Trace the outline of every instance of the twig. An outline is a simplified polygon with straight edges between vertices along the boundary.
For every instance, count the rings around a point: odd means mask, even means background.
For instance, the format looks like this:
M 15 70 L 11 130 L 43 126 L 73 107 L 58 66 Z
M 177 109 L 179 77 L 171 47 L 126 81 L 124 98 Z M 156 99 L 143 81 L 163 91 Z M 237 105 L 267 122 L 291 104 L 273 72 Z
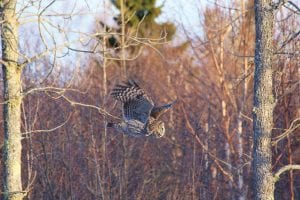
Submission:
M 295 4 L 291 1 L 287 1 L 290 5 L 291 3 L 291 7 L 292 6 L 296 9 L 298 10 L 294 12 L 297 14 L 299 14 L 300 12 L 300 8 Z M 298 11 L 298 12 L 297 13 L 297 11 Z
M 275 182 L 279 180 L 281 174 L 287 171 L 292 170 L 296 170 L 296 169 L 300 170 L 300 165 L 296 164 L 289 164 L 291 165 L 287 165 L 281 168 L 274 174 Z
M 285 41 L 283 43 L 279 49 L 280 50 L 284 47 L 299 35 L 300 35 L 300 29 L 299 31 L 295 33 L 291 36 Z
M 220 162 L 228 166 L 229 167 L 233 168 L 233 166 L 231 164 L 224 161 L 220 159 L 216 156 L 214 154 L 210 153 L 206 145 L 204 145 L 202 141 L 200 139 L 196 134 L 194 129 L 190 123 L 188 119 L 187 115 L 184 108 L 182 106 L 182 109 L 184 116 L 186 120 L 186 124 L 187 128 L 191 134 L 195 137 L 196 141 L 199 143 L 202 148 L 207 154 L 213 158 L 214 158 L 214 161 L 219 169 L 220 169 L 220 171 L 232 181 L 233 181 L 233 179 L 232 175 L 224 170 L 224 168 L 218 163 Z
M 48 91 L 52 92 L 50 91 L 57 93 L 65 93 L 66 91 L 70 91 L 77 92 L 82 94 L 87 93 L 82 91 L 81 91 L 77 89 L 69 88 L 62 88 L 49 86 L 47 87 L 43 87 L 37 88 L 27 89 L 22 93 L 24 97 L 25 96 L 32 93 L 39 92 L 45 92 L 47 91 L 50 92 Z
M 41 88 L 34 88 L 27 91 L 23 93 L 24 96 L 34 92 L 52 92 L 58 95 L 59 96 L 54 98 L 56 99 L 62 98 L 65 100 L 73 106 L 79 106 L 91 108 L 98 110 L 101 114 L 120 120 L 120 118 L 113 115 L 109 113 L 103 108 L 93 105 L 81 103 L 74 101 L 65 96 L 64 93 L 67 91 L 74 91 L 82 93 L 85 93 L 81 91 L 76 89 L 68 88 L 49 87 L 43 87 Z M 51 97 L 53 98 L 55 97 Z
M 47 132 L 51 132 L 60 128 L 66 124 L 69 120 L 72 114 L 70 114 L 67 119 L 68 120 L 66 120 L 61 124 L 55 127 L 50 129 L 46 129 L 42 130 L 43 129 L 37 130 L 28 131 L 26 132 L 21 134 L 24 135 L 25 135 L 33 133 L 38 133 Z
M 280 135 L 274 138 L 277 139 L 271 143 L 273 144 L 271 145 L 276 145 L 279 141 L 283 139 L 290 134 L 300 127 L 300 118 L 296 118 L 295 121 L 294 119 L 290 126 L 285 132 Z
M 58 98 L 63 98 L 65 100 L 73 106 L 79 106 L 91 108 L 98 110 L 99 112 L 100 113 L 104 115 L 109 116 L 116 119 L 121 120 L 120 118 L 113 115 L 109 113 L 104 109 L 100 107 L 94 105 L 86 104 L 81 103 L 73 101 L 64 95 L 62 95 Z

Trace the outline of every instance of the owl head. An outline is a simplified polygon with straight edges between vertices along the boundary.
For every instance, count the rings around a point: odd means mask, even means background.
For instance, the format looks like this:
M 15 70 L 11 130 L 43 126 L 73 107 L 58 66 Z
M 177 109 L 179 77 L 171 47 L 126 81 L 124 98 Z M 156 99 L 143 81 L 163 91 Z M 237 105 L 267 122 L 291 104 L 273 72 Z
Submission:
M 155 125 L 155 128 L 153 130 L 153 135 L 155 135 L 155 137 L 160 138 L 164 136 L 165 134 L 165 127 L 164 122 L 161 121 L 157 121 Z

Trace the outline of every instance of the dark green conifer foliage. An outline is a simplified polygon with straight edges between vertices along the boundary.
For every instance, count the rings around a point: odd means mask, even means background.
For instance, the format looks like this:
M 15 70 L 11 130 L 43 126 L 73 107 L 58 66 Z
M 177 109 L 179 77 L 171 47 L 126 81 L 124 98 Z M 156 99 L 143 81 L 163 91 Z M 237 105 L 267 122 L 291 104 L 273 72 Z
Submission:
M 158 23 L 156 20 L 161 13 L 161 6 L 159 7 L 156 6 L 156 0 L 124 0 L 124 17 L 126 24 L 125 23 L 126 29 L 126 33 L 131 35 L 130 37 L 136 36 L 140 38 L 148 38 L 152 39 L 165 38 L 167 41 L 172 39 L 176 30 L 174 24 L 170 23 Z M 117 9 L 121 10 L 120 0 L 112 0 L 112 2 L 116 7 Z M 115 19 L 117 23 L 121 26 L 121 13 Z M 121 33 L 121 27 L 116 31 Z

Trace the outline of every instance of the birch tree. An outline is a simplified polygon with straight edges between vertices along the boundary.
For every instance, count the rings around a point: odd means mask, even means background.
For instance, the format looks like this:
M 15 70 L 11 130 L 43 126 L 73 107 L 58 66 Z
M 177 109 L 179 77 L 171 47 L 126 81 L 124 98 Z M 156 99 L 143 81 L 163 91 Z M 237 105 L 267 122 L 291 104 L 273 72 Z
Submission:
M 1 2 L 1 13 L 2 29 L 1 28 L 2 51 L 3 89 L 4 102 L 3 107 L 4 131 L 4 182 L 3 187 L 4 195 L 4 199 L 15 200 L 19 200 L 23 198 L 25 194 L 22 189 L 21 168 L 21 155 L 22 151 L 21 138 L 21 78 L 22 67 L 18 65 L 18 24 L 15 10 L 16 8 L 16 0 L 5 0 Z

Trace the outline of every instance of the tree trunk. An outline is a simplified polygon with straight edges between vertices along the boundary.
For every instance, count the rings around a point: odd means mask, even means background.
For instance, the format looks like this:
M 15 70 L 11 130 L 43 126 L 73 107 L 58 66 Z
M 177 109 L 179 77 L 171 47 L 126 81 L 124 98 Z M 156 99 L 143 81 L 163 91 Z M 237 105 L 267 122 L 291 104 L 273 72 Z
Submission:
M 255 58 L 254 90 L 253 126 L 254 132 L 253 162 L 254 176 L 254 194 L 256 200 L 274 200 L 274 184 L 275 184 L 271 169 L 272 167 L 271 133 L 273 126 L 273 112 L 275 103 L 272 90 L 273 84 L 272 78 L 273 74 L 272 64 L 273 48 L 273 29 L 274 15 L 272 5 L 272 0 L 255 0 L 255 23 L 256 35 Z
M 22 148 L 21 143 L 21 91 L 21 69 L 18 65 L 18 25 L 15 11 L 16 5 L 16 0 L 7 0 L 0 2 L 2 3 L 1 7 L 2 27 L 1 33 L 2 45 L 2 59 L 4 63 L 2 63 L 4 91 L 4 98 L 5 102 L 3 108 L 4 130 L 4 156 L 3 154 L 4 162 L 4 181 L 3 188 L 4 194 L 4 199 L 15 200 L 20 200 L 25 196 L 22 190 L 21 169 L 21 152 Z
M 243 164 L 243 153 L 244 155 L 243 146 L 243 135 L 242 137 L 243 131 L 243 127 L 242 114 L 240 110 L 239 112 L 237 123 L 238 123 L 237 134 L 237 145 L 238 161 L 238 165 L 239 167 L 237 171 L 238 181 L 237 180 L 238 192 L 238 200 L 245 200 L 247 195 L 247 191 L 245 187 L 244 186 L 244 178 L 243 173 L 244 175 Z

